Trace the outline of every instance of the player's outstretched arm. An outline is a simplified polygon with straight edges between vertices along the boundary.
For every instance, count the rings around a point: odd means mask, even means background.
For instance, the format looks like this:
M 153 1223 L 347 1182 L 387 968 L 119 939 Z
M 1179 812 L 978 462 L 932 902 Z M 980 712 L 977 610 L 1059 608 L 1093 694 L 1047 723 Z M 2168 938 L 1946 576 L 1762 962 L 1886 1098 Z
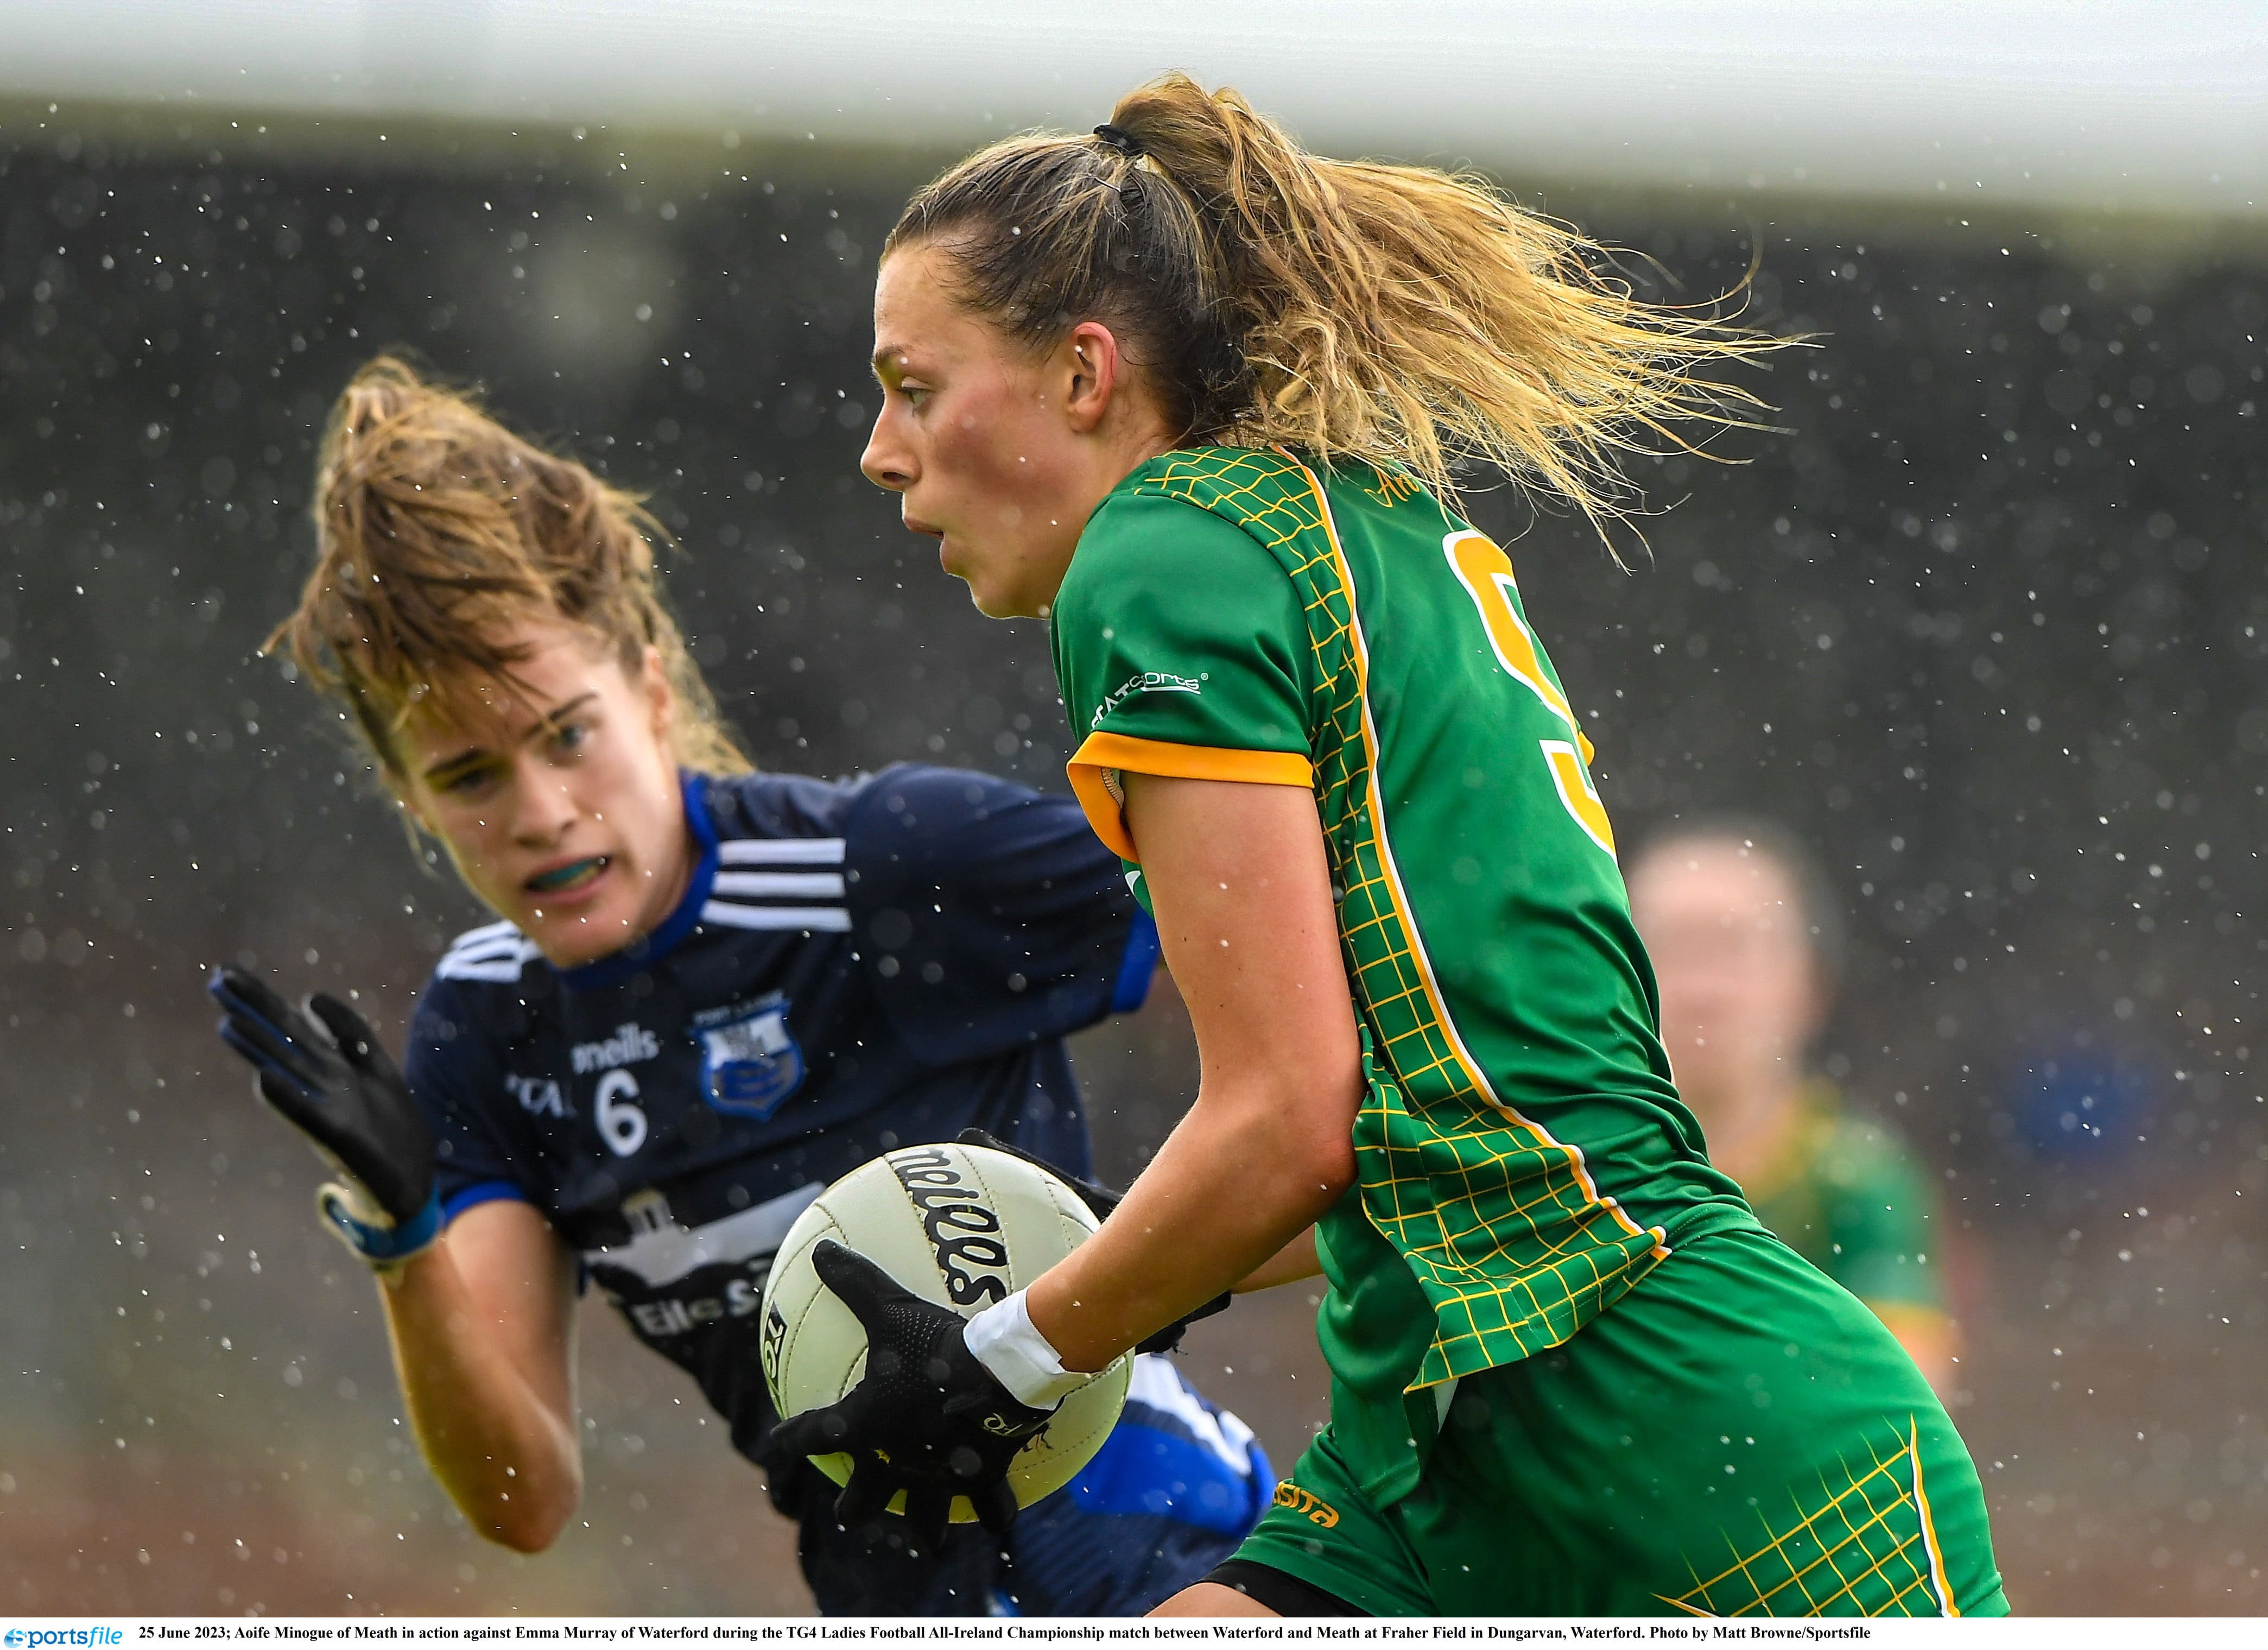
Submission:
M 422 1447 L 437 1477 L 474 1526 L 492 1539 L 528 1552 L 549 1544 L 580 1497 L 580 1464 L 571 1388 L 572 1258 L 540 1214 L 526 1204 L 503 1202 L 475 1206 L 442 1234 L 431 1132 L 404 1079 L 372 1028 L 343 1001 L 320 993 L 297 1009 L 256 976 L 232 967 L 217 972 L 209 989 L 225 1013 L 220 1035 L 255 1069 L 257 1091 L 339 1176 L 318 1193 L 324 1224 L 379 1277 L 407 1405 Z
M 472 1525 L 490 1539 L 526 1553 L 542 1551 L 555 1539 L 580 1499 L 582 1472 L 573 1387 L 574 1258 L 538 1210 L 515 1199 L 477 1204 L 454 1219 L 441 1242 L 385 1278 L 381 1290 L 399 1377 L 412 1426 L 433 1474 Z
M 1287 1282 L 1303 1262 L 1296 1242 L 1355 1178 L 1351 1130 L 1362 1091 L 1359 1041 L 1341 950 L 1323 837 L 1311 794 L 1293 787 L 1127 774 L 1125 818 L 1141 855 L 1166 959 L 1191 1015 L 1202 1061 L 1197 1100 L 1096 1235 L 1029 1287 L 1028 1320 L 1071 1371 L 1099 1369 L 1157 1329 L 1255 1276 Z

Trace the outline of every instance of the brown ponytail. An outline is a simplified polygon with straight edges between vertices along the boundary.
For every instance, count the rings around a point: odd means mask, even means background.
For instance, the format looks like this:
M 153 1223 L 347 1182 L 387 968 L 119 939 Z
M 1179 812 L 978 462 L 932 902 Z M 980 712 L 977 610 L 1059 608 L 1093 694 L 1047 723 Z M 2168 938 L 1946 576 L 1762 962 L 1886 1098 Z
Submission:
M 969 305 L 1037 345 L 1089 317 L 1115 327 L 1192 442 L 1290 447 L 1403 465 L 1439 492 L 1450 493 L 1452 465 L 1477 459 L 1566 497 L 1596 520 L 1624 513 L 1628 490 L 1613 455 L 1657 439 L 1684 447 L 1669 426 L 1688 420 L 1734 424 L 1759 402 L 1747 392 L 1697 376 L 1697 368 L 1755 357 L 1781 342 L 1729 328 L 1705 313 L 1646 304 L 1606 274 L 1602 251 L 1572 228 L 1519 209 L 1476 178 L 1409 166 L 1337 162 L 1313 157 L 1227 88 L 1211 94 L 1178 72 L 1123 97 L 1094 137 L 1023 136 L 983 149 L 918 192 L 891 235 L 889 247 L 932 239 L 949 247 Z
M 468 396 L 427 381 L 403 362 L 382 356 L 357 372 L 335 404 L 319 455 L 314 509 L 319 556 L 295 611 L 267 638 L 267 651 L 284 646 L 313 684 L 340 699 L 391 784 L 407 779 L 399 734 L 412 709 L 424 700 L 448 708 L 480 677 L 518 693 L 512 668 L 522 657 L 501 635 L 517 621 L 548 616 L 585 627 L 635 675 L 649 646 L 657 650 L 678 702 L 670 739 L 678 762 L 706 772 L 746 772 L 751 765 L 725 727 L 677 626 L 661 603 L 652 544 L 667 534 L 637 498 L 504 429 Z

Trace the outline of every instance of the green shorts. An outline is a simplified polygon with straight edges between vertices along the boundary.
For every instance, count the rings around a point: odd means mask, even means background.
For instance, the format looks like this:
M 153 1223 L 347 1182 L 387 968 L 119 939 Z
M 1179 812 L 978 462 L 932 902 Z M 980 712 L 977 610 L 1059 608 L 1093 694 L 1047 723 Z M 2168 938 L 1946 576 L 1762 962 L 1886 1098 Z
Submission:
M 1459 1381 L 1416 1491 L 1393 1506 L 1370 1505 L 1327 1426 L 1277 1491 L 1275 1505 L 1237 1553 L 1379 1615 L 2005 1615 L 1979 1477 L 1943 1408 L 1899 1344 L 1864 1306 L 1764 1232 L 1737 1231 L 1691 1240 L 1625 1297 L 1558 1348 Z

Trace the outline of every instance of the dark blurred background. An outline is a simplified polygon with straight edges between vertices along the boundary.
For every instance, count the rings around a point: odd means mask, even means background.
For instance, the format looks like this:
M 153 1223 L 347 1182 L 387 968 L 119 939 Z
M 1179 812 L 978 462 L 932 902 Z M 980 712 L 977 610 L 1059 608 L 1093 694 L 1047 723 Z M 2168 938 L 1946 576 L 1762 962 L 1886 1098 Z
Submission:
M 875 401 L 865 365 L 874 254 L 898 207 L 945 151 L 721 137 L 632 141 L 563 124 L 509 132 L 157 117 L 21 103 L 0 126 L 0 1610 L 775 1612 L 806 1609 L 787 1532 L 678 1372 L 638 1352 L 598 1303 L 585 1309 L 585 1508 L 552 1553 L 524 1560 L 478 1542 L 448 1508 L 409 1442 L 369 1283 L 311 1219 L 315 1166 L 211 1038 L 203 971 L 232 957 L 300 987 L 351 988 L 394 1029 L 447 936 L 482 917 L 453 883 L 421 864 L 338 722 L 257 650 L 305 574 L 311 452 L 332 394 L 380 347 L 485 385 L 500 412 L 652 497 L 674 534 L 670 590 L 719 696 L 763 765 L 838 776 L 907 758 L 977 765 L 1059 789 L 1068 739 L 1041 627 L 984 622 L 854 467 Z M 1969 1344 L 1954 1411 L 1983 1468 L 2012 1601 L 2026 1612 L 2268 1612 L 2268 1108 L 2257 1079 L 2268 641 L 2261 441 L 2268 239 L 2254 219 L 1604 187 L 1510 173 L 1507 187 L 1625 248 L 1633 280 L 1689 301 L 1749 286 L 1748 320 L 1812 339 L 1753 380 L 1777 426 L 1632 467 L 1652 508 L 1616 545 L 1500 488 L 1475 494 L 1599 748 L 1600 784 L 1626 845 L 1678 815 L 1730 807 L 1781 816 L 1822 851 L 1852 924 L 1845 995 L 1822 1053 L 1828 1072 L 1908 1134 L 1941 1181 L 1954 1295 Z M 1192 1337 L 1192 1370 L 1288 1464 L 1324 1412 L 1306 1288 L 1247 1303 Z M 1084 1035 L 1077 1050 L 1108 1171 L 1131 1175 L 1194 1091 L 1187 1024 L 1164 983 L 1148 1010 Z

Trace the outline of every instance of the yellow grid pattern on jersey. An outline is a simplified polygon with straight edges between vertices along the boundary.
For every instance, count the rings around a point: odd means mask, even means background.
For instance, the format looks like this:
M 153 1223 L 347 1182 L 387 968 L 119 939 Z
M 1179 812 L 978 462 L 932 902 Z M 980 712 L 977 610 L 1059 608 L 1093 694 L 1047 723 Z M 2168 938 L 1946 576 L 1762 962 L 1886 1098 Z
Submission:
M 1435 1312 L 1435 1336 L 1411 1389 L 1512 1362 L 1561 1343 L 1636 1283 L 1668 1251 L 1597 1196 L 1579 1155 L 1498 1101 L 1468 1064 L 1429 979 L 1413 921 L 1401 900 L 1377 803 L 1362 649 L 1351 582 L 1307 468 L 1279 453 L 1214 448 L 1175 455 L 1130 490 L 1171 497 L 1233 521 L 1272 551 L 1291 578 L 1304 607 L 1314 666 L 1308 727 L 1319 811 L 1343 897 L 1339 923 L 1364 1030 L 1367 1090 L 1354 1131 L 1364 1204 L 1373 1221 L 1410 1263 Z M 1382 477 L 1368 497 L 1388 508 L 1405 495 Z
M 1695 1616 L 1932 1616 L 1960 1614 L 1950 1600 L 1930 1520 L 1918 1452 L 1918 1430 L 1910 1423 L 1909 1437 L 1860 1442 L 1858 1463 L 1838 1455 L 1836 1475 L 1821 1472 L 1816 1499 L 1789 1490 L 1789 1522 L 1777 1530 L 1761 1509 L 1756 1514 L 1762 1543 L 1743 1556 L 1729 1535 L 1726 1543 L 1730 1560 L 1705 1579 L 1691 1565 L 1695 1586 L 1679 1596 L 1660 1595 L 1665 1603 Z

